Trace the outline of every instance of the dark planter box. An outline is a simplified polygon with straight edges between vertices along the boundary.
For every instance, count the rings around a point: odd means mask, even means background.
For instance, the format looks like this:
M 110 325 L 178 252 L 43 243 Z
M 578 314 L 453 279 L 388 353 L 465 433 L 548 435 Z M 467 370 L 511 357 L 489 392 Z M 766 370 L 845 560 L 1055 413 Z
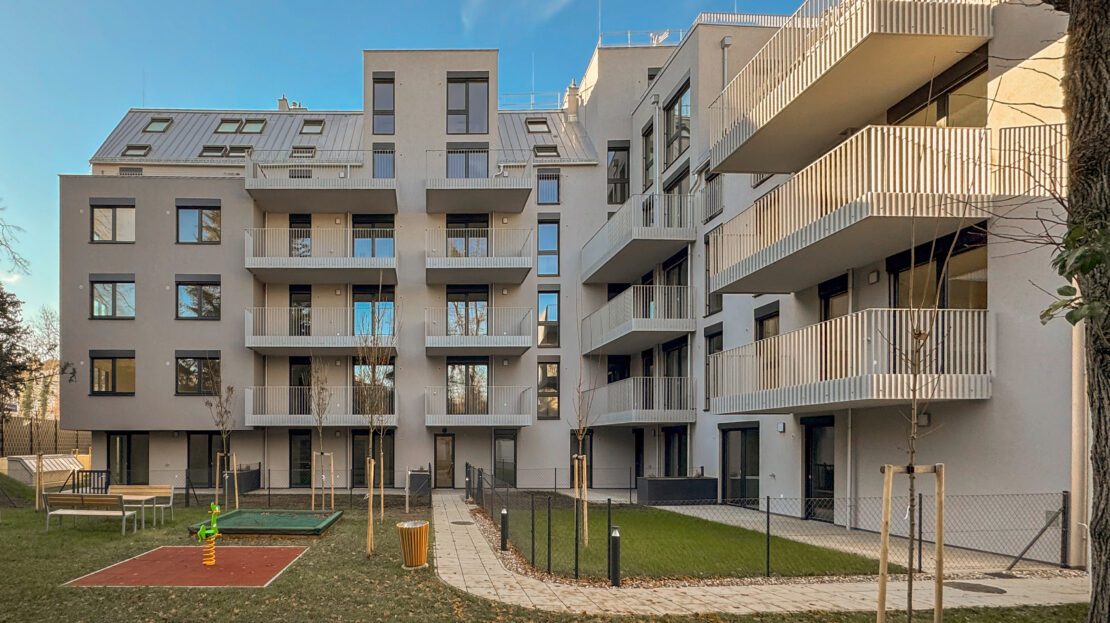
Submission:
M 676 478 L 650 477 L 640 477 L 637 481 L 637 500 L 640 505 L 662 505 L 670 503 L 678 503 L 703 502 L 715 503 L 717 499 L 717 479 L 710 477 L 682 477 Z

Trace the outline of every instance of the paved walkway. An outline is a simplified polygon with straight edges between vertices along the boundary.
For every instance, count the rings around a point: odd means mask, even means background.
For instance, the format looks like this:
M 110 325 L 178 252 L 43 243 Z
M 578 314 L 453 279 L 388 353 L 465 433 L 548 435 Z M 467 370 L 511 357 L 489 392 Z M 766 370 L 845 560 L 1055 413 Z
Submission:
M 521 606 L 570 613 L 652 615 L 722 612 L 742 614 L 820 610 L 827 611 L 861 611 L 874 610 L 878 584 L 871 582 L 704 587 L 632 588 L 617 589 L 546 582 L 509 571 L 475 525 L 461 494 L 453 492 L 438 492 L 433 495 L 434 554 L 437 573 L 446 583 L 476 596 Z M 945 607 L 1003 607 L 1038 604 L 1056 604 L 1089 601 L 1087 579 L 1080 577 L 975 580 L 974 584 L 1003 589 L 1004 594 L 974 592 L 948 587 L 945 592 Z M 891 609 L 904 608 L 906 599 L 904 584 L 890 585 L 888 604 Z M 915 608 L 932 608 L 932 592 L 919 586 L 914 598 Z

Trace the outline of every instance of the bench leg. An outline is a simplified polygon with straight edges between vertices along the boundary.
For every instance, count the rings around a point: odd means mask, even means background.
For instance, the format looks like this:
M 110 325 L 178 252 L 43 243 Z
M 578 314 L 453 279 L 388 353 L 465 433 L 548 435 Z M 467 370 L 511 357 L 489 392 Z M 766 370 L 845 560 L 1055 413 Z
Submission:
M 121 519 L 122 519 L 121 524 L 121 535 L 125 536 L 126 534 L 126 515 L 123 515 Z
M 49 530 L 50 522 L 50 513 L 47 513 L 46 518 L 46 532 L 50 531 Z

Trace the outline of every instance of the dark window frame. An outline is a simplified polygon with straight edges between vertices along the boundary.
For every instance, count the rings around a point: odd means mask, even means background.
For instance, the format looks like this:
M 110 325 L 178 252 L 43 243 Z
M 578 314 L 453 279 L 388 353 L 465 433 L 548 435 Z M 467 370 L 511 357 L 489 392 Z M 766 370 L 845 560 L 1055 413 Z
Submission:
M 304 119 L 298 133 L 301 135 L 319 135 L 323 134 L 326 123 L 325 119 Z M 317 131 L 305 131 L 307 128 L 319 129 Z
M 89 320 L 135 320 L 135 314 L 128 316 L 117 314 L 117 298 L 118 284 L 130 284 L 134 290 L 135 283 L 134 279 L 129 280 L 121 279 L 91 279 L 89 283 Z M 97 285 L 112 285 L 111 305 L 112 311 L 111 315 L 99 315 L 95 314 L 95 293 Z M 132 305 L 133 309 L 136 307 L 134 299 Z
M 137 214 L 135 205 L 92 205 L 90 208 L 90 225 L 89 242 L 92 244 L 135 244 L 135 240 L 119 240 L 118 215 L 118 211 L 122 209 L 132 210 L 133 214 L 132 222 L 137 224 Z M 96 214 L 97 210 L 112 210 L 112 239 L 95 239 Z
M 561 308 L 561 300 L 560 291 L 556 290 L 539 290 L 537 293 L 537 315 L 536 319 L 537 325 L 537 348 L 558 348 L 561 343 L 561 331 L 560 326 Z M 555 320 L 541 320 L 541 309 L 551 306 L 541 304 L 541 300 L 546 295 L 554 295 L 555 299 Z M 556 342 L 553 344 L 543 344 L 540 340 L 540 329 L 546 327 L 554 327 L 556 331 Z
M 561 361 L 541 361 L 537 363 L 537 420 L 557 420 L 561 419 Z M 545 374 L 545 366 L 549 367 L 553 365 L 555 369 L 554 384 L 554 390 L 546 389 L 540 384 L 540 378 L 551 379 L 550 375 Z M 555 398 L 554 415 L 552 415 L 552 409 L 548 408 L 541 410 L 542 398 Z
M 220 245 L 222 242 L 222 214 L 220 206 L 201 206 L 177 205 L 175 213 L 175 244 L 184 245 Z M 194 210 L 197 214 L 197 224 L 196 224 L 198 235 L 203 236 L 203 232 L 204 212 L 213 212 L 220 213 L 220 225 L 218 233 L 219 238 L 215 240 L 182 240 L 180 227 L 182 210 Z
M 246 118 L 240 126 L 239 133 L 242 134 L 261 134 L 264 130 L 267 124 L 266 118 Z M 247 128 L 248 124 L 261 124 L 256 131 L 248 131 Z
M 891 307 L 897 307 L 898 280 L 901 273 L 911 268 L 932 262 L 936 263 L 935 279 L 938 290 L 938 301 L 941 308 L 947 308 L 948 300 L 947 281 L 944 274 L 951 259 L 962 253 L 974 250 L 989 244 L 987 222 L 982 221 L 941 237 L 888 257 L 885 262 L 885 268 L 888 274 L 889 300 Z
M 561 202 L 561 170 L 557 168 L 536 168 L 537 181 L 536 198 L 537 205 L 559 205 Z M 554 183 L 554 201 L 545 200 L 543 191 L 544 181 L 549 184 Z
M 222 284 L 219 282 L 201 281 L 175 281 L 175 320 L 198 321 L 220 321 L 222 314 Z M 181 298 L 180 296 L 182 287 L 213 287 L 217 288 L 216 305 L 217 311 L 215 316 L 205 315 L 189 316 L 182 316 L 180 313 Z
M 118 391 L 119 383 L 118 362 L 121 360 L 131 360 L 133 363 L 132 368 L 135 372 L 137 377 L 137 370 L 136 357 L 132 356 L 90 356 L 90 375 L 89 396 L 134 396 L 136 391 Z M 111 385 L 112 389 L 107 391 L 98 391 L 95 389 L 96 383 L 96 361 L 112 361 L 111 376 Z M 137 387 L 136 379 L 132 378 L 132 385 Z
M 446 82 L 447 86 L 445 90 L 446 111 L 445 120 L 447 135 L 489 135 L 489 100 L 490 96 L 488 75 L 485 77 L 449 77 Z M 476 131 L 473 126 L 474 117 L 470 108 L 470 90 L 472 84 L 484 84 L 486 92 L 486 107 L 483 115 L 484 129 Z M 450 104 L 450 84 L 464 84 L 463 103 L 463 108 L 451 109 Z M 450 117 L 462 114 L 466 120 L 466 126 L 465 131 L 451 131 Z
M 151 117 L 143 130 L 143 133 L 165 133 L 172 125 L 173 121 L 173 117 Z M 155 130 L 150 127 L 156 123 L 163 123 L 165 124 L 161 129 Z
M 221 118 L 214 130 L 214 134 L 234 134 L 238 133 L 244 121 L 240 118 Z M 232 130 L 220 130 L 226 124 L 230 124 L 235 123 L 235 128 Z
M 607 188 L 606 197 L 607 205 L 623 205 L 628 199 L 630 195 L 630 147 L 627 143 L 623 144 L 615 144 L 611 141 L 607 149 L 606 169 L 607 178 Z M 624 154 L 624 177 L 611 177 L 610 172 L 611 168 L 610 164 L 615 154 Z M 615 195 L 620 201 L 614 200 Z
M 704 372 L 705 386 L 703 411 L 709 411 L 712 392 L 713 390 L 712 381 L 712 377 L 710 373 L 710 355 L 724 351 L 723 330 L 723 326 L 716 326 L 714 329 L 706 328 L 703 335 L 704 357 Z M 721 343 L 721 348 L 711 352 L 710 342 L 715 339 L 720 339 Z
M 372 79 L 371 91 L 372 107 L 371 129 L 373 135 L 394 135 L 396 132 L 396 84 L 394 77 L 376 77 Z M 378 84 L 391 86 L 391 101 L 389 107 L 379 107 L 377 92 L 377 88 Z M 379 131 L 377 123 L 379 117 L 388 117 L 390 121 L 391 130 L 387 131 Z
M 219 386 L 222 364 L 220 355 L 204 356 L 175 356 L 175 396 L 214 396 L 219 394 Z M 179 370 L 182 362 L 188 360 L 196 362 L 197 367 L 198 383 L 196 391 L 183 391 L 180 384 Z M 214 379 L 210 378 L 211 370 L 206 374 L 206 369 L 204 362 L 215 362 L 218 368 Z M 209 383 L 206 389 L 206 379 Z M 211 384 L 215 380 L 215 387 Z
M 722 312 L 724 308 L 724 297 L 723 293 L 712 293 L 710 285 L 711 280 L 710 263 L 709 259 L 710 253 L 710 239 L 714 232 L 722 229 L 723 224 L 708 231 L 704 237 L 703 243 L 705 252 L 704 271 L 705 307 L 703 317 L 708 317 Z
M 561 221 L 558 219 L 540 219 L 537 223 L 537 276 L 546 277 L 556 277 L 560 276 L 561 270 L 561 260 L 560 256 L 561 242 L 561 233 L 560 229 Z M 554 250 L 548 249 L 543 249 L 541 241 L 540 230 L 546 226 L 553 226 L 555 231 L 555 246 Z M 556 271 L 552 273 L 541 272 L 539 257 L 556 257 Z
M 641 135 L 642 165 L 642 173 L 643 179 L 642 188 L 645 192 L 654 185 L 654 163 L 657 156 L 654 152 L 654 128 L 653 124 L 648 124 Z
M 664 158 L 664 168 L 668 168 L 676 162 L 689 150 L 691 138 L 692 114 L 690 84 L 687 80 L 664 107 L 664 142 L 663 146 Z M 684 98 L 686 99 L 685 106 L 687 110 L 685 117 L 685 135 L 683 134 L 681 121 L 676 127 L 674 119 L 682 119 L 681 110 Z M 672 149 L 677 144 L 678 148 L 672 155 Z
M 151 150 L 151 145 L 147 144 L 127 144 L 121 154 L 121 157 L 127 157 L 142 158 L 148 156 Z M 142 153 L 130 153 L 128 152 L 138 151 Z

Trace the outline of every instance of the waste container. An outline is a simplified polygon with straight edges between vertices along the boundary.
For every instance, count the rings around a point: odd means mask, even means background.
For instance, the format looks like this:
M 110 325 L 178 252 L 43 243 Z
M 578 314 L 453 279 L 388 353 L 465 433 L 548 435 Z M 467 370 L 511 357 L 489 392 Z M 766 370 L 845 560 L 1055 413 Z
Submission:
M 427 567 L 429 522 L 422 520 L 400 522 L 396 524 L 399 535 L 403 558 L 403 568 L 409 570 Z

